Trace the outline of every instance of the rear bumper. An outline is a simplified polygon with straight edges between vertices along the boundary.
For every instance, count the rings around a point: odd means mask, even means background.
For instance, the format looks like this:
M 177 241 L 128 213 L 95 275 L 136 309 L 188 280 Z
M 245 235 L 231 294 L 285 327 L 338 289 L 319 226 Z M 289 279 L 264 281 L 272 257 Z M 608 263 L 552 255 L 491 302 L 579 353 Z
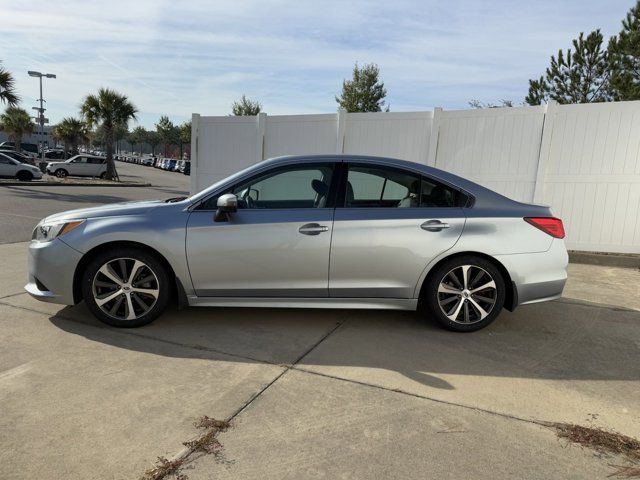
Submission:
M 563 239 L 554 239 L 549 249 L 544 252 L 524 254 L 498 255 L 494 257 L 503 264 L 509 273 L 517 291 L 517 305 L 541 302 L 555 299 L 561 296 L 567 277 L 568 254 Z
M 29 275 L 27 285 L 23 288 L 33 297 L 39 300 L 47 302 L 68 305 L 74 305 L 73 283 L 75 270 L 81 258 L 82 254 L 69 246 L 58 238 L 50 242 L 42 242 L 32 241 L 29 246 L 28 267 Z

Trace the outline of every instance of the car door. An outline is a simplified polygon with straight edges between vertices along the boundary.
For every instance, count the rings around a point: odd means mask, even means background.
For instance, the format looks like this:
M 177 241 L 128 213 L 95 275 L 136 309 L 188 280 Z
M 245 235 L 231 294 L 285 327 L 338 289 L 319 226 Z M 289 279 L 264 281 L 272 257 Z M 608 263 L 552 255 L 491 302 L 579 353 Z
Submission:
M 106 171 L 105 160 L 100 158 L 93 158 L 89 157 L 87 163 L 87 175 L 98 177 L 102 172 Z
M 67 162 L 68 171 L 69 175 L 76 176 L 82 176 L 86 175 L 87 167 L 87 158 L 82 156 L 78 156 Z
M 328 297 L 328 272 L 333 213 L 332 195 L 335 190 L 334 177 L 335 166 L 333 162 L 319 162 L 279 166 L 243 180 L 219 193 L 234 193 L 238 199 L 238 211 L 228 215 L 227 221 L 214 221 L 217 195 L 208 199 L 190 214 L 187 227 L 186 250 L 189 268 L 194 288 L 199 297 Z
M 358 297 L 413 298 L 417 283 L 428 262 L 454 245 L 460 236 L 466 219 L 462 206 L 467 197 L 461 192 L 416 172 L 382 164 L 367 164 L 350 163 L 345 165 L 346 180 L 343 184 L 343 198 L 335 210 L 330 261 L 330 297 Z
M 16 175 L 17 171 L 17 162 L 15 162 L 7 156 L 0 154 L 0 176 L 5 177 L 12 177 Z

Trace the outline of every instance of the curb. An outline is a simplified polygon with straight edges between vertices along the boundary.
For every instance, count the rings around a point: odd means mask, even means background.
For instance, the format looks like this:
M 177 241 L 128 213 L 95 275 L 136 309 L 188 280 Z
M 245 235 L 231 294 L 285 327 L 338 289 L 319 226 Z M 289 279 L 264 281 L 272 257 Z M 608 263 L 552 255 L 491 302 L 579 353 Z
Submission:
M 591 265 L 615 267 L 629 268 L 636 269 L 640 268 L 640 255 L 634 254 L 597 253 L 595 252 L 573 251 L 569 251 L 569 259 L 570 263 L 587 264 Z
M 51 182 L 42 182 L 40 183 L 36 181 L 26 182 L 14 181 L 16 182 L 0 182 L 0 187 L 5 186 L 43 187 L 105 187 L 109 188 L 116 187 L 151 187 L 152 183 L 127 183 L 123 182 L 109 183 L 73 183 Z

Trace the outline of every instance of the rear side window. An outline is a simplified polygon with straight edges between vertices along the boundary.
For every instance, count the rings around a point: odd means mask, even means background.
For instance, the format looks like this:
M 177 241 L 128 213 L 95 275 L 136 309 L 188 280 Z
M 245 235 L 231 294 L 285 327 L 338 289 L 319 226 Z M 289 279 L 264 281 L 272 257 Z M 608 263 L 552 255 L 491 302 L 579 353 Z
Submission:
M 395 168 L 359 165 L 349 165 L 348 170 L 345 197 L 345 207 L 350 208 L 447 208 L 464 206 L 467 200 L 467 196 L 453 188 L 413 172 Z

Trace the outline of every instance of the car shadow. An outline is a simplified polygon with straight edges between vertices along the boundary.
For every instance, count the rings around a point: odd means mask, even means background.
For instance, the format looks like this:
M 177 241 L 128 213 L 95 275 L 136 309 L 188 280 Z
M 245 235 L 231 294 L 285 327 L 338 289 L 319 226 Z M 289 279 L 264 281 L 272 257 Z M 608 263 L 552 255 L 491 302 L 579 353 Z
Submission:
M 388 370 L 435 389 L 452 390 L 454 385 L 440 377 L 450 375 L 481 376 L 559 380 L 640 380 L 640 312 L 622 310 L 574 301 L 556 301 L 547 303 L 520 307 L 515 313 L 505 312 L 490 326 L 478 332 L 463 334 L 446 331 L 414 312 L 396 311 L 235 308 L 190 308 L 180 311 L 172 309 L 148 326 L 135 329 L 115 329 L 102 324 L 93 318 L 84 305 L 63 308 L 49 320 L 61 330 L 120 348 L 173 357 L 219 359 L 222 353 L 232 361 L 286 364 L 298 363 L 301 368 L 330 367 L 352 367 Z

